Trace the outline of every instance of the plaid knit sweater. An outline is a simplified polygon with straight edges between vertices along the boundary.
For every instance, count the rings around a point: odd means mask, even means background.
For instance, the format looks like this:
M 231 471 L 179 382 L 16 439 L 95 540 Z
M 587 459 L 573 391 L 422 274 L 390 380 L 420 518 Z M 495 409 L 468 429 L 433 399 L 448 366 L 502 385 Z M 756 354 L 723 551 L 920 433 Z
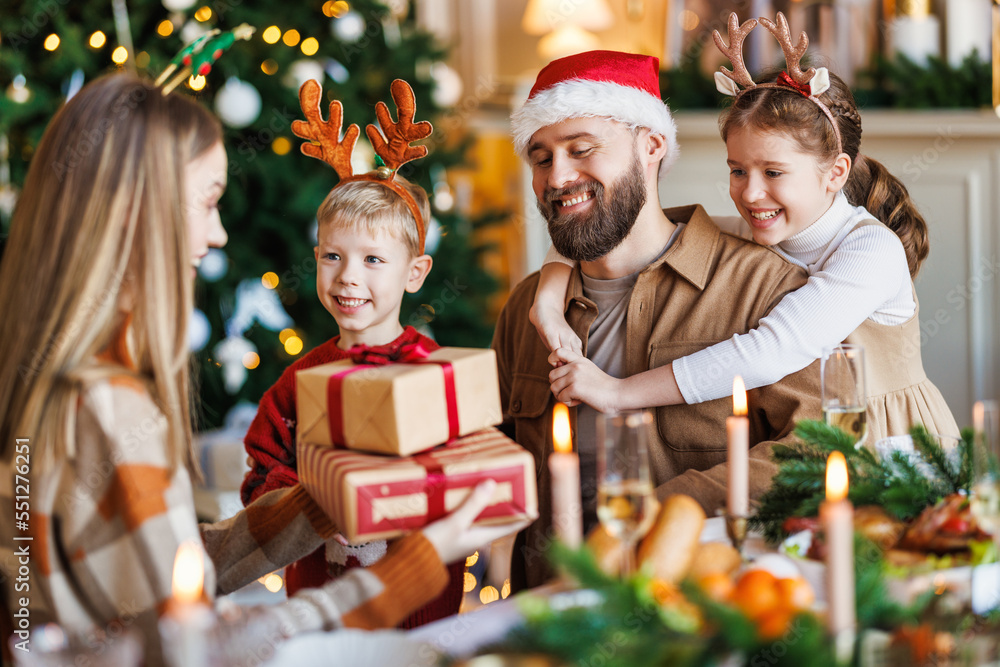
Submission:
M 243 511 L 223 523 L 197 525 L 189 474 L 183 465 L 171 471 L 167 457 L 165 419 L 141 381 L 125 374 L 96 381 L 83 389 L 75 418 L 74 454 L 45 471 L 29 472 L 27 487 L 18 476 L 32 462 L 30 435 L 20 457 L 13 442 L 0 466 L 0 560 L 0 589 L 6 638 L 12 630 L 31 629 L 54 620 L 70 631 L 85 633 L 119 622 L 141 631 L 146 645 L 146 665 L 162 664 L 157 622 L 171 594 L 173 560 L 179 544 L 190 539 L 204 543 L 206 559 L 205 589 L 209 598 L 234 590 L 315 550 L 335 531 L 326 516 L 298 484 L 263 494 Z M 440 593 L 448 578 L 433 546 L 418 532 L 396 543 L 385 558 L 368 570 L 355 570 L 336 582 L 269 609 L 279 623 L 282 635 L 345 626 L 367 628 L 390 627 Z M 17 496 L 27 497 L 27 517 L 15 513 Z
M 296 390 L 295 373 L 300 370 L 348 358 L 347 352 L 338 348 L 339 335 L 318 346 L 286 369 L 275 384 L 266 391 L 259 402 L 258 411 L 245 438 L 245 447 L 253 463 L 242 484 L 241 494 L 244 505 L 253 502 L 264 493 L 298 484 L 296 453 Z M 322 585 L 360 563 L 354 557 L 349 558 L 346 566 L 328 562 L 323 546 L 286 568 L 287 591 L 291 595 L 300 590 Z M 458 613 L 464 591 L 464 561 L 449 564 L 449 583 L 439 597 L 415 612 L 401 623 L 401 627 L 412 628 Z M 374 348 L 391 354 L 404 345 L 419 342 L 427 350 L 439 349 L 437 343 L 408 326 L 400 336 L 389 344 Z

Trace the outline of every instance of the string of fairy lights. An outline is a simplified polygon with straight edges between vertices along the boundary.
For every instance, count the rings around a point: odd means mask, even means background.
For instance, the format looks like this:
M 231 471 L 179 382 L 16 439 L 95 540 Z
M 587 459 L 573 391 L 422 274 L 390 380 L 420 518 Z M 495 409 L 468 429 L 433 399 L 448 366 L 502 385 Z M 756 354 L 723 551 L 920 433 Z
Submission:
M 302 38 L 300 33 L 295 27 L 283 31 L 278 25 L 270 25 L 262 31 L 261 36 L 265 43 L 272 45 L 282 42 L 289 47 L 298 47 L 303 54 L 308 57 L 316 55 L 320 47 L 318 39 L 314 37 Z M 323 14 L 327 17 L 335 19 L 348 16 L 351 9 L 349 3 L 344 0 L 328 0 L 322 7 Z M 157 25 L 156 34 L 162 38 L 169 37 L 183 26 L 183 15 L 176 12 L 172 18 L 165 18 Z M 88 46 L 95 50 L 102 50 L 108 43 L 107 35 L 102 30 L 95 30 L 88 39 Z M 127 63 L 130 54 L 124 46 L 118 45 L 111 51 L 110 60 L 115 65 L 121 67 Z M 30 96 L 30 92 L 22 80 L 22 84 L 13 88 L 8 94 L 15 102 L 26 102 Z M 203 24 L 213 20 L 213 10 L 207 4 L 198 8 L 193 14 L 194 20 Z M 201 91 L 206 86 L 206 77 L 194 73 L 186 81 L 187 87 L 194 91 Z M 55 52 L 61 44 L 60 36 L 53 32 L 46 36 L 43 42 L 43 48 L 50 52 Z M 277 62 L 271 57 L 260 63 L 261 70 L 268 75 L 275 75 L 279 68 Z M 135 57 L 136 68 L 144 69 L 149 63 L 149 54 L 141 50 Z

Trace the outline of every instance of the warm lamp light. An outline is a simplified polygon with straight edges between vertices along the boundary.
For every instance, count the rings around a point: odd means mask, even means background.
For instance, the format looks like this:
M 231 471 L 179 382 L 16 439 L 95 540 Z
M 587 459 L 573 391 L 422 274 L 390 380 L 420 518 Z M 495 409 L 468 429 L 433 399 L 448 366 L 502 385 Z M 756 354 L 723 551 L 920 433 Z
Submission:
M 826 499 L 830 502 L 838 502 L 843 500 L 847 497 L 848 487 L 848 475 L 846 459 L 843 453 L 835 451 L 828 457 L 826 477 Z
M 539 42 L 538 51 L 541 56 L 547 59 L 553 59 L 600 47 L 600 40 L 589 31 L 605 30 L 614 24 L 614 16 L 605 0 L 577 0 L 569 4 L 563 0 L 529 0 L 522 22 L 522 29 L 529 35 L 546 35 Z
M 745 384 L 741 376 L 735 376 L 733 384 L 733 414 L 737 416 L 743 416 L 747 415 L 747 397 Z
M 204 564 L 201 549 L 192 542 L 185 542 L 179 546 L 175 559 L 172 578 L 172 592 L 174 600 L 180 603 L 195 603 L 200 601 L 202 597 L 204 581 Z
M 572 443 L 568 407 L 563 403 L 556 403 L 553 412 L 553 447 L 556 452 L 565 453 L 570 453 L 572 450 Z

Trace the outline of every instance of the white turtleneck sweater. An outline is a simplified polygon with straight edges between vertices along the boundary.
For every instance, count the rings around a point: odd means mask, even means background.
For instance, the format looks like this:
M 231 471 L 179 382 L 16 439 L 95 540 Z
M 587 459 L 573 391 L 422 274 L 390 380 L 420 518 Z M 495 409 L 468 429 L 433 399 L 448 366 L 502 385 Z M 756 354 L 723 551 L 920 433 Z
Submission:
M 768 385 L 807 366 L 822 355 L 824 349 L 837 345 L 867 319 L 886 325 L 898 325 L 911 318 L 916 309 L 905 252 L 899 239 L 888 227 L 876 221 L 865 208 L 852 206 L 841 191 L 827 212 L 806 229 L 782 242 L 775 249 L 789 261 L 806 269 L 810 277 L 804 286 L 786 295 L 758 325 L 755 329 L 674 361 L 673 368 L 679 388 L 688 404 L 730 396 L 732 389 L 732 376 L 742 375 L 748 389 Z M 713 367 L 731 370 L 723 376 L 705 371 Z

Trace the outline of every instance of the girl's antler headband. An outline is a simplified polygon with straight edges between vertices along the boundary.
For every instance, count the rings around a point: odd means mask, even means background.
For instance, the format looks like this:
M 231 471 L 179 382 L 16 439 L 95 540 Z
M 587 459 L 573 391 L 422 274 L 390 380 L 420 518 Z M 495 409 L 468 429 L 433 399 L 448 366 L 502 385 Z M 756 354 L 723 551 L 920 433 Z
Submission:
M 800 62 L 808 47 L 808 38 L 804 30 L 800 35 L 798 44 L 793 47 L 788 22 L 783 13 L 777 12 L 777 24 L 766 18 L 760 18 L 760 22 L 778 41 L 785 56 L 786 68 L 779 76 L 777 82 L 756 84 L 752 79 L 743 61 L 742 43 L 758 23 L 758 19 L 749 19 L 740 26 L 736 12 L 730 15 L 728 27 L 729 45 L 725 44 L 718 30 L 713 31 L 713 37 L 716 45 L 722 53 L 728 57 L 733 66 L 733 72 L 723 67 L 714 75 L 718 92 L 737 98 L 748 90 L 756 88 L 782 88 L 794 90 L 815 103 L 831 122 L 836 137 L 838 153 L 842 152 L 842 142 L 840 130 L 829 107 L 816 97 L 830 88 L 829 70 L 824 67 L 801 71 Z
M 301 153 L 322 160 L 332 166 L 340 178 L 338 185 L 355 181 L 371 181 L 389 188 L 403 199 L 417 223 L 420 254 L 424 252 L 426 225 L 417 203 L 409 191 L 394 180 L 396 172 L 404 163 L 427 156 L 427 146 L 410 146 L 411 142 L 426 138 L 432 133 L 432 125 L 427 121 L 413 122 L 415 114 L 415 96 L 409 84 L 405 80 L 397 79 L 392 82 L 390 90 L 398 111 L 398 122 L 393 122 L 387 105 L 380 101 L 376 106 L 376 114 L 382 133 L 372 124 L 367 125 L 366 132 L 377 156 L 385 163 L 375 170 L 361 175 L 354 175 L 351 163 L 351 155 L 360 133 L 359 127 L 352 123 L 340 138 L 343 115 L 342 103 L 337 100 L 330 102 L 328 121 L 322 120 L 320 104 L 322 96 L 321 85 L 315 80 L 307 80 L 301 87 L 299 93 L 300 105 L 307 120 L 294 120 L 291 127 L 294 134 L 308 141 L 301 146 Z

